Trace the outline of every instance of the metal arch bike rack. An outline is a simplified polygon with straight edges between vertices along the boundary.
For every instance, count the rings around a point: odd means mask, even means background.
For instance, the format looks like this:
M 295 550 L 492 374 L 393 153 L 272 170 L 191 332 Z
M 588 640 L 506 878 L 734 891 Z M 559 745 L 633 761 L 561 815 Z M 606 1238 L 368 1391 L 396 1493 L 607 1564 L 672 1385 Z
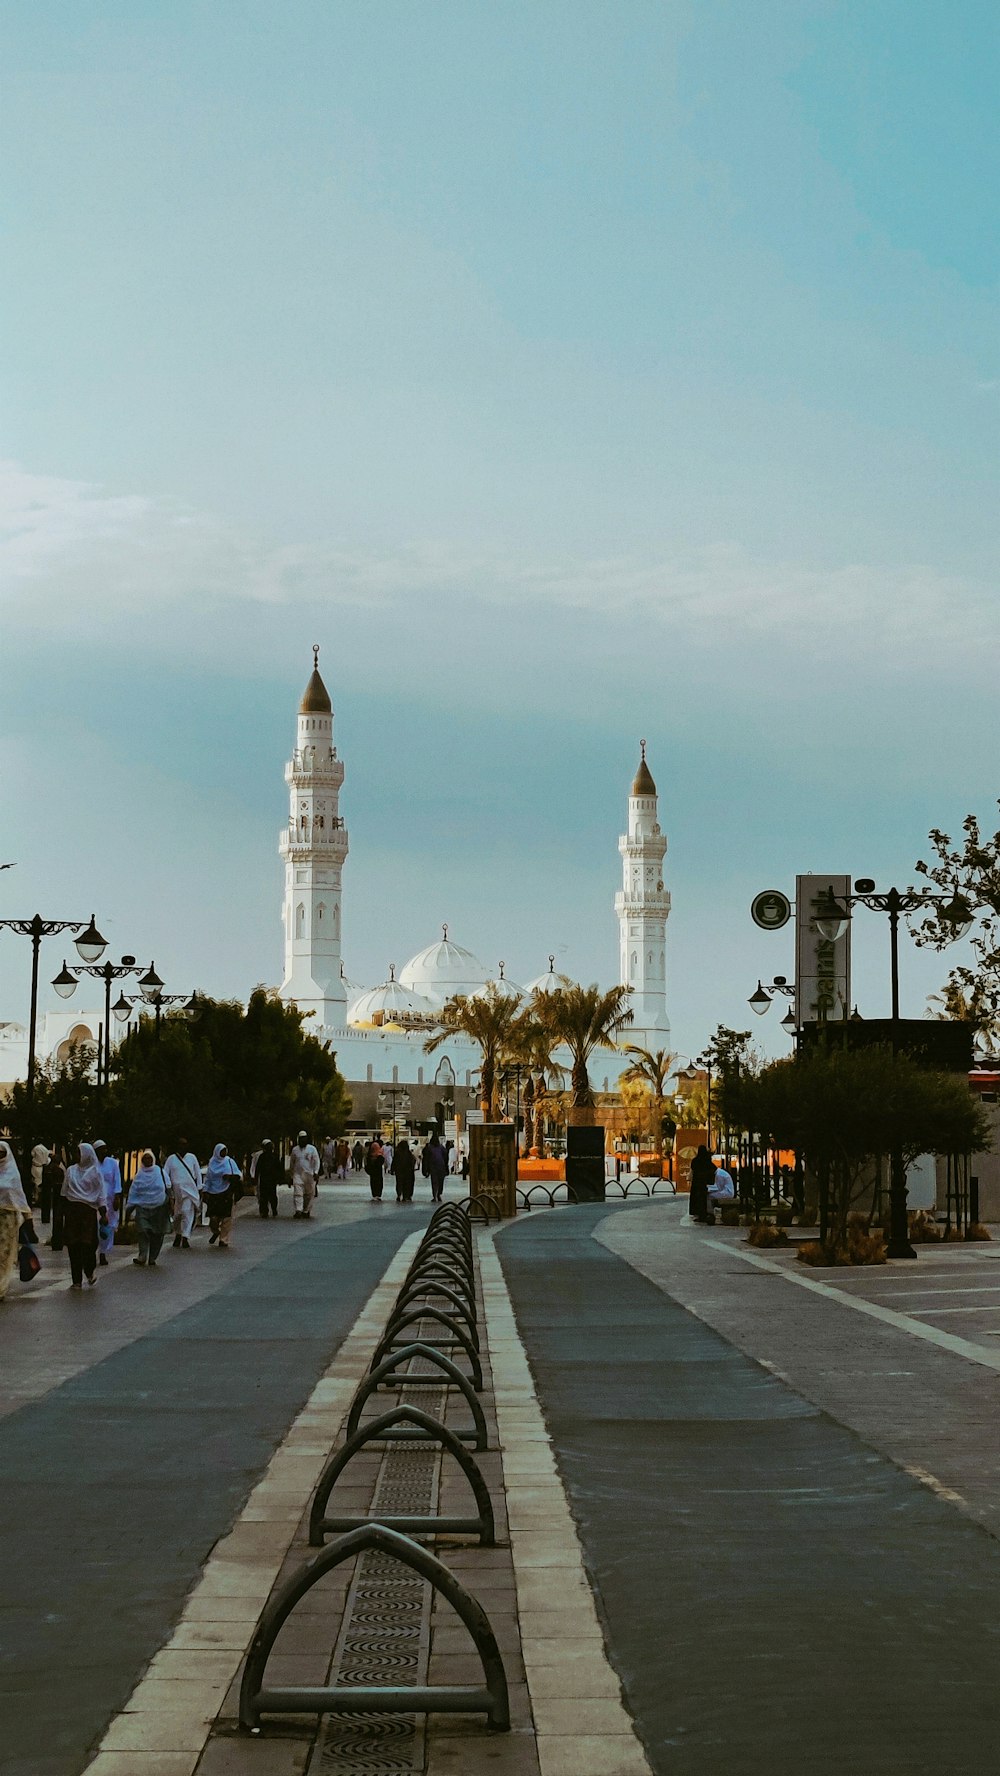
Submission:
M 246 1661 L 240 1690 L 239 1719 L 241 1731 L 259 1734 L 261 1714 L 423 1713 L 486 1714 L 490 1729 L 509 1732 L 510 1718 L 506 1673 L 493 1630 L 484 1610 L 441 1561 L 426 1549 L 394 1529 L 370 1522 L 345 1534 L 299 1568 L 262 1612 Z M 483 1668 L 483 1686 L 297 1686 L 263 1687 L 266 1664 L 281 1627 L 302 1598 L 326 1574 L 345 1561 L 367 1550 L 378 1550 L 413 1570 L 450 1604 L 468 1631 Z
M 495 1522 L 490 1492 L 477 1462 L 455 1435 L 443 1422 L 408 1402 L 394 1408 L 362 1428 L 335 1453 L 325 1467 L 314 1492 L 309 1519 L 309 1544 L 322 1547 L 327 1532 L 346 1532 L 369 1522 L 378 1522 L 405 1534 L 477 1534 L 480 1547 L 495 1547 Z M 454 1458 L 471 1485 L 478 1512 L 476 1517 L 445 1517 L 439 1516 L 327 1517 L 325 1513 L 336 1482 L 355 1455 L 372 1443 L 393 1442 L 399 1439 L 391 1427 L 404 1422 L 421 1428 L 424 1441 L 440 1443 Z
M 472 1373 L 472 1385 L 477 1392 L 482 1392 L 483 1376 L 479 1352 L 456 1319 L 436 1308 L 418 1306 L 400 1317 L 394 1316 L 387 1326 L 373 1356 L 371 1367 L 377 1366 L 385 1355 L 410 1341 L 405 1336 L 397 1343 L 398 1336 L 408 1325 L 419 1324 L 427 1320 L 435 1320 L 454 1335 L 449 1340 L 435 1344 L 433 1348 L 453 1354 L 460 1349 L 468 1359 Z M 432 1385 L 441 1386 L 437 1378 L 432 1378 Z M 421 1342 L 430 1343 L 429 1339 L 421 1338 Z
M 421 1266 L 433 1261 L 446 1262 L 453 1264 L 464 1273 L 471 1287 L 473 1270 L 471 1251 L 464 1241 L 443 1234 L 421 1245 L 410 1268 L 411 1273 L 419 1270 Z
M 438 1302 L 428 1301 L 426 1306 L 440 1305 L 440 1311 L 450 1313 L 465 1324 L 470 1341 L 478 1350 L 479 1342 L 476 1314 L 472 1305 L 449 1286 L 431 1279 L 424 1283 L 416 1279 L 411 1283 L 407 1283 L 398 1295 L 387 1323 L 387 1330 L 393 1321 L 416 1304 L 434 1296 L 439 1298 Z
M 475 1210 L 481 1205 L 483 1210 L 481 1218 L 489 1225 L 492 1221 L 502 1221 L 503 1215 L 500 1203 L 491 1192 L 482 1192 L 463 1200 L 460 1206 L 464 1208 L 470 1221 L 475 1217 Z M 491 1214 L 490 1205 L 495 1212 Z
M 462 1442 L 470 1442 L 480 1452 L 488 1447 L 487 1429 L 482 1407 L 469 1380 L 449 1357 L 431 1345 L 415 1342 L 391 1353 L 365 1377 L 354 1396 L 346 1424 L 347 1438 L 353 1437 L 359 1428 L 362 1409 L 366 1401 L 390 1375 L 395 1374 L 404 1363 L 412 1358 L 422 1358 L 442 1371 L 445 1382 L 456 1387 L 466 1399 L 472 1412 L 473 1425 L 453 1432 Z M 407 1433 L 402 1433 L 399 1440 L 426 1441 L 425 1433 L 415 1428 Z M 414 1378 L 400 1376 L 398 1385 L 411 1385 Z
M 474 1301 L 474 1293 L 469 1273 L 462 1266 L 451 1263 L 448 1259 L 433 1254 L 427 1258 L 421 1260 L 408 1272 L 404 1288 L 413 1280 L 423 1277 L 447 1283 L 468 1297 L 470 1307 Z
M 638 1175 L 634 1179 L 630 1179 L 624 1188 L 623 1195 L 627 1199 L 633 1187 L 642 1187 L 648 1199 L 651 1193 L 649 1185 L 646 1179 Z

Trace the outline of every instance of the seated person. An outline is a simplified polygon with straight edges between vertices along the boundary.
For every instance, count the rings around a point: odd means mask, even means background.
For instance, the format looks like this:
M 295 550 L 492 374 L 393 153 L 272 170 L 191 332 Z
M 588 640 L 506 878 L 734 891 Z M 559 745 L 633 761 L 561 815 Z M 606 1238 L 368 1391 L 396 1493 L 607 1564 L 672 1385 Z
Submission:
M 715 1168 L 714 1177 L 709 1183 L 707 1192 L 709 1208 L 720 1207 L 733 1202 L 735 1198 L 735 1189 L 732 1176 L 724 1167 L 721 1154 L 713 1157 Z

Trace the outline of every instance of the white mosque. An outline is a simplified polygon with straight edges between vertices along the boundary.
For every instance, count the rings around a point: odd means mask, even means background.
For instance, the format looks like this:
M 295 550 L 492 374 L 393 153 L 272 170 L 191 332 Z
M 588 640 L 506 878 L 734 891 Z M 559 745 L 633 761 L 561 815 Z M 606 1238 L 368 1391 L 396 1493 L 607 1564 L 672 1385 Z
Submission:
M 444 928 L 441 935 L 375 988 L 363 989 L 347 979 L 342 956 L 343 872 L 349 848 L 347 827 L 338 802 L 346 771 L 333 742 L 333 713 L 330 696 L 319 671 L 317 646 L 310 678 L 299 705 L 295 750 L 284 771 L 289 790 L 289 818 L 278 845 L 286 867 L 283 909 L 285 968 L 281 994 L 311 1018 L 310 1026 L 334 1051 L 355 1103 L 352 1121 L 371 1127 L 380 1090 L 384 1109 L 394 1087 L 407 1092 L 416 1118 L 433 1115 L 433 1103 L 447 1097 L 459 1108 L 472 1104 L 481 1055 L 475 1045 L 457 1036 L 429 1057 L 423 1045 L 448 998 L 476 994 L 492 979 L 495 989 L 518 999 L 551 990 L 559 980 L 550 954 L 547 971 L 522 987 L 504 978 L 503 965 L 493 975 Z M 628 830 L 619 840 L 624 879 L 615 900 L 620 939 L 620 981 L 632 988 L 634 1019 L 627 1040 L 646 1046 L 669 1047 L 670 1029 L 666 1005 L 665 935 L 671 900 L 662 875 L 667 842 L 657 819 L 657 792 L 642 743 L 640 763 L 628 798 Z M 624 1058 L 609 1050 L 598 1058 L 593 1080 L 597 1089 L 612 1089 L 624 1064 Z
M 312 672 L 299 705 L 295 748 L 284 772 L 289 792 L 289 817 L 278 842 L 286 873 L 282 912 L 285 962 L 281 995 L 308 1016 L 308 1027 L 334 1052 L 353 1099 L 352 1125 L 370 1128 L 397 1109 L 400 1121 L 429 1122 L 441 1102 L 461 1110 L 473 1107 L 481 1057 L 475 1045 L 456 1035 L 430 1056 L 423 1046 L 448 998 L 479 993 L 491 979 L 497 990 L 520 1000 L 558 985 L 552 954 L 546 970 L 522 987 L 504 978 L 503 963 L 493 974 L 444 927 L 440 935 L 380 984 L 367 990 L 347 979 L 342 957 L 343 873 L 349 847 L 347 827 L 338 804 L 346 770 L 333 742 L 333 709 L 319 669 L 316 646 Z M 626 1040 L 645 1046 L 667 1049 L 671 1037 L 666 1002 L 665 935 L 671 900 L 662 876 L 667 840 L 658 823 L 656 786 L 645 758 L 645 742 L 628 798 L 627 830 L 617 842 L 623 865 L 622 885 L 615 898 L 620 944 L 620 981 L 632 988 L 634 1019 Z M 39 1027 L 38 1056 L 64 1058 L 73 1044 L 97 1041 L 103 1012 L 68 1007 L 44 1013 Z M 26 1075 L 27 1032 L 22 1024 L 0 1022 L 0 1082 Z M 617 1051 L 600 1051 L 591 1069 L 596 1090 L 613 1089 L 626 1061 Z

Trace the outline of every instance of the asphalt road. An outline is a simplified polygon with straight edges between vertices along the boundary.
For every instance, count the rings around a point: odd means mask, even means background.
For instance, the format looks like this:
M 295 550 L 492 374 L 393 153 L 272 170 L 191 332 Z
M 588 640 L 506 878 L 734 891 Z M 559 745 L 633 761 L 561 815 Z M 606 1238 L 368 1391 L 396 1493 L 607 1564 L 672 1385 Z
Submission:
M 186 1255 L 165 1253 L 156 1276 L 125 1267 L 103 1274 L 94 1294 L 70 1295 L 57 1290 L 36 1306 L 8 1304 L 0 1321 L 4 1368 L 21 1363 L 38 1391 L 51 1371 L 56 1383 L 0 1421 L 0 1768 L 5 1776 L 78 1776 L 111 1719 L 170 1632 L 213 1544 L 229 1527 L 404 1237 L 427 1219 L 423 1210 L 360 1212 L 352 1205 L 339 1225 L 239 1222 L 228 1281 L 226 1256 L 201 1249 Z M 44 1349 L 44 1337 L 63 1339 L 74 1375 L 59 1381 L 59 1358 Z M 106 1355 L 106 1341 L 131 1321 L 134 1334 Z M 171 1280 L 185 1301 L 171 1312 Z M 88 1339 L 99 1356 L 87 1362 Z
M 657 1776 L 803 1776 L 958 1776 L 995 1766 L 1000 1716 L 996 1677 L 1000 1647 L 1000 1546 L 985 1530 L 705 1325 L 590 1234 L 610 1211 L 602 1206 L 534 1213 L 503 1232 L 497 1246 L 581 1538 L 614 1661 Z

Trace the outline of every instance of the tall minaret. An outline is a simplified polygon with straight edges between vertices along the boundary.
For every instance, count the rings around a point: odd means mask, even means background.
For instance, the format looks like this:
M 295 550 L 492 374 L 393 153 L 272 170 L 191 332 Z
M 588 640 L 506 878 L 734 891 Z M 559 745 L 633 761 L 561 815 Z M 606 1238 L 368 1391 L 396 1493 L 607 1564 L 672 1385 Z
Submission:
M 663 880 L 663 861 L 668 845 L 657 819 L 657 789 L 646 761 L 646 744 L 641 741 L 641 760 L 631 788 L 628 806 L 628 832 L 618 840 L 623 862 L 623 888 L 616 896 L 615 904 L 620 926 L 620 982 L 633 988 L 631 1004 L 635 1019 L 626 1039 L 641 1046 L 667 1047 L 669 1043 L 670 1027 L 666 1006 L 665 933 L 671 902 Z
M 333 713 L 330 698 L 318 669 L 319 645 L 313 647 L 314 669 L 299 706 L 296 748 L 284 771 L 290 794 L 290 818 L 278 844 L 285 863 L 284 927 L 285 937 L 285 976 L 280 996 L 293 1001 L 302 1010 L 315 1012 L 305 1027 L 314 1033 L 323 1025 L 343 1027 L 346 1015 L 346 995 L 341 968 L 341 927 L 342 867 L 348 851 L 348 834 L 337 807 L 345 770 L 332 744 Z

